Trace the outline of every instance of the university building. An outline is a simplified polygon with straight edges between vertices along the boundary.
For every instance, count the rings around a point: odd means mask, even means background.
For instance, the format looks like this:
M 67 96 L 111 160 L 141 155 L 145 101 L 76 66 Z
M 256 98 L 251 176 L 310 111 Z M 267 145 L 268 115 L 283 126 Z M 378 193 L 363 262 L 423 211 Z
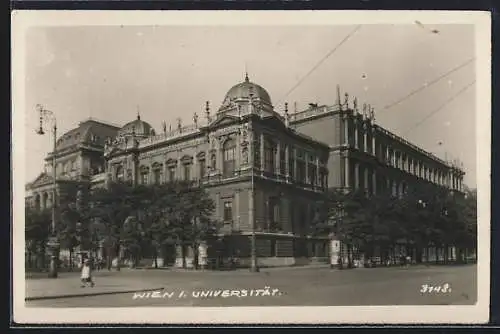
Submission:
M 366 189 L 370 193 L 389 190 L 396 194 L 403 194 L 409 185 L 419 182 L 427 182 L 456 191 L 462 191 L 463 171 L 386 130 L 374 122 L 374 111 L 369 107 L 358 108 L 356 99 L 350 103 L 347 94 L 342 101 L 337 88 L 337 102 L 330 106 L 310 105 L 307 110 L 289 112 L 287 105 L 282 111 L 274 110 L 268 91 L 246 78 L 229 89 L 221 105 L 213 110 L 207 101 L 203 115 L 193 114 L 192 124 L 184 125 L 178 120 L 174 127 L 163 124 L 158 132 L 138 114 L 136 119 L 121 127 L 94 120 L 87 120 L 58 139 L 56 150 L 48 155 L 46 171 L 27 187 L 27 204 L 41 208 L 51 206 L 51 156 L 55 153 L 58 192 L 69 182 L 90 182 L 94 187 L 105 186 L 107 181 L 131 181 L 135 184 L 159 184 L 179 179 L 196 181 L 208 191 L 217 206 L 213 217 L 224 224 L 220 232 L 223 237 L 225 256 L 237 255 L 244 264 L 250 261 L 250 235 L 255 227 L 259 265 L 271 266 L 301 264 L 328 259 L 335 247 L 328 237 L 312 237 L 310 227 L 315 214 L 316 204 L 328 188 Z

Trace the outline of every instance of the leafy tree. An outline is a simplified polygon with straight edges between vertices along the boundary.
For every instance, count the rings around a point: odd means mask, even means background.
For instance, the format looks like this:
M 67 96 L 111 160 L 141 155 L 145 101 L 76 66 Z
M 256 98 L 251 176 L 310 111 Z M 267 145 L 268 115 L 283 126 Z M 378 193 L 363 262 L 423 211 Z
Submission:
M 143 189 L 143 198 L 147 198 L 144 203 L 148 208 L 144 218 L 147 233 L 150 237 L 155 251 L 155 258 L 159 253 L 161 248 L 166 244 L 174 243 L 181 248 L 183 263 L 184 268 L 186 265 L 186 247 L 191 246 L 193 250 L 195 259 L 197 259 L 198 247 L 201 241 L 216 233 L 218 229 L 217 223 L 210 219 L 215 207 L 213 202 L 203 188 L 195 186 L 190 182 L 182 181 L 176 181 Z
M 344 192 L 346 191 L 335 189 L 330 189 L 325 195 L 324 199 L 318 203 L 312 226 L 313 232 L 315 235 L 334 233 L 347 248 L 348 260 L 348 266 L 352 268 L 353 252 L 354 248 L 358 251 L 365 249 L 367 244 L 372 238 L 372 222 L 369 218 L 368 201 L 366 194 L 362 191 Z
M 109 270 L 111 268 L 112 254 L 120 255 L 120 249 L 123 224 L 129 216 L 135 216 L 141 204 L 138 194 L 141 194 L 129 183 L 110 183 L 107 188 L 99 188 L 92 191 L 89 202 L 89 216 L 96 221 L 97 230 L 103 241 L 103 245 L 106 249 L 107 265 Z M 120 269 L 118 264 L 117 270 Z
M 25 238 L 27 247 L 29 263 L 28 264 L 31 268 L 31 258 L 33 253 L 37 254 L 38 261 L 42 268 L 45 266 L 45 249 L 47 240 L 50 234 L 51 222 L 52 218 L 51 214 L 51 210 L 36 210 L 27 206 L 25 209 Z
M 140 223 L 138 222 L 137 218 L 133 216 L 129 216 L 124 222 L 121 230 L 120 237 L 121 246 L 125 249 L 125 254 L 129 259 L 131 267 L 135 267 L 139 259 L 141 252 L 141 242 L 145 234 Z

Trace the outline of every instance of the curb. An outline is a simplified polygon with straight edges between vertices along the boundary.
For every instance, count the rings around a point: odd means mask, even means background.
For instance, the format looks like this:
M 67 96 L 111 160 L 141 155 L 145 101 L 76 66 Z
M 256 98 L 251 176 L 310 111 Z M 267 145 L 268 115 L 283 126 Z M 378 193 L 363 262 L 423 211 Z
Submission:
M 164 286 L 159 288 L 137 289 L 129 290 L 113 291 L 103 292 L 87 293 L 73 294 L 57 295 L 49 296 L 27 297 L 26 296 L 25 301 L 44 300 L 56 299 L 71 298 L 81 297 L 94 296 L 108 295 L 121 294 L 139 292 L 143 292 L 163 290 Z

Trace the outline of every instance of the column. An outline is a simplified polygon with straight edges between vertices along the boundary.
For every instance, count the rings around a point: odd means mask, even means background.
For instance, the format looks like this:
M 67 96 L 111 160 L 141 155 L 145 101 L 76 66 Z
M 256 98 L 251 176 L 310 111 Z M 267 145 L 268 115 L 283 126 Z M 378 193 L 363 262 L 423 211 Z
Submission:
M 363 134 L 363 148 L 364 152 L 368 152 L 368 128 L 366 129 L 364 129 Z
M 176 179 L 179 180 L 183 180 L 182 166 L 181 157 L 181 152 L 179 149 L 177 152 L 177 163 L 176 167 L 177 167 L 176 175 L 177 175 Z M 220 157 L 222 154 L 221 150 L 219 148 L 218 153 L 219 151 L 219 157 L 217 163 L 219 167 L 219 172 L 221 169 L 221 161 Z
M 235 226 L 233 226 L 233 229 L 237 231 L 241 230 L 240 229 L 240 222 L 241 218 L 240 207 L 240 189 L 236 189 L 235 194 L 234 202 L 235 204 L 236 222 Z
M 254 161 L 255 157 L 254 152 L 254 135 L 253 131 L 250 126 L 249 128 L 248 135 L 248 144 L 247 148 L 248 158 L 248 162 L 249 162 L 252 173 L 253 173 L 254 168 L 255 164 Z
M 168 172 L 167 159 L 164 159 L 163 164 L 163 180 L 160 181 L 163 183 L 167 183 L 168 181 Z
M 305 168 L 305 184 L 309 184 L 309 157 L 310 153 L 306 152 L 304 152 Z
M 385 157 L 384 161 L 385 160 L 387 164 L 390 164 L 391 160 L 389 146 L 388 144 L 386 147 L 386 153 Z
M 359 179 L 360 181 L 359 172 L 359 163 L 356 162 L 354 165 L 355 169 L 354 175 L 354 179 L 355 189 L 359 189 Z
M 344 116 L 344 144 L 347 146 L 349 146 L 349 126 L 348 117 L 346 116 Z
M 376 151 L 376 143 L 375 134 L 375 130 L 372 131 L 372 137 L 371 135 L 372 141 L 372 155 L 376 156 L 377 152 Z
M 321 186 L 322 186 L 322 182 L 321 177 L 322 173 L 320 173 L 320 168 L 319 157 L 316 157 L 316 161 L 315 159 L 316 165 L 316 177 L 315 184 Z
M 154 178 L 153 170 L 153 166 L 151 162 L 149 165 L 149 167 L 148 174 L 149 172 L 148 179 L 148 184 L 153 184 L 154 182 L 153 178 Z
M 238 132 L 235 139 L 236 141 L 236 162 L 236 169 L 238 169 L 238 171 L 241 167 L 241 149 L 240 140 L 240 136 L 239 132 Z
M 372 173 L 372 192 L 375 196 L 377 192 L 377 174 L 375 168 Z
M 350 173 L 350 168 L 349 159 L 347 153 L 348 152 L 344 152 L 344 167 L 345 179 L 344 186 L 347 188 L 351 187 L 350 186 L 350 177 L 349 179 Z
M 285 150 L 285 165 L 286 177 L 287 181 L 289 180 L 290 176 L 290 166 L 289 162 L 290 150 L 290 145 L 286 145 Z
M 197 181 L 195 180 L 199 180 L 199 176 L 198 159 L 198 153 L 196 149 L 192 157 L 192 161 L 190 175 L 190 180 Z M 239 168 L 239 164 L 238 164 L 236 168 Z M 239 159 L 239 156 L 236 158 Z M 238 150 L 237 153 L 235 154 L 238 154 Z
M 293 154 L 294 157 L 293 161 L 294 165 L 293 163 L 293 168 L 294 178 L 297 179 L 297 149 L 294 149 L 292 154 Z
M 276 148 L 275 161 L 275 169 L 276 173 L 274 174 L 282 174 L 280 173 L 281 161 L 281 142 L 278 140 Z
M 364 187 L 367 192 L 369 189 L 369 175 L 368 166 L 364 166 Z
M 264 139 L 264 134 L 265 133 L 261 132 L 260 137 L 260 160 L 261 170 L 262 172 L 265 168 L 265 164 L 264 149 L 264 143 L 265 137 Z
M 132 166 L 132 168 L 133 186 L 137 185 L 137 172 L 138 174 L 137 167 L 137 162 L 134 156 Z M 113 172 L 113 179 L 114 177 L 114 170 Z
M 359 142 L 358 144 L 359 138 L 358 127 L 358 123 L 357 118 L 354 118 L 354 131 L 355 141 L 355 145 L 354 145 L 357 150 L 359 147 Z

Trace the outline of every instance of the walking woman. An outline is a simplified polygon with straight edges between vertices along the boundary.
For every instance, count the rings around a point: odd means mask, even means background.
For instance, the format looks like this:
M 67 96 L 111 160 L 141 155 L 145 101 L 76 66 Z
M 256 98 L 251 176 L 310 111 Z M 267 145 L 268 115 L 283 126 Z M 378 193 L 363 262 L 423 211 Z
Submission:
M 90 287 L 94 287 L 95 284 L 92 279 L 91 269 L 90 264 L 88 259 L 85 259 L 84 263 L 82 267 L 81 278 L 81 286 L 82 288 L 86 286 L 90 285 Z

